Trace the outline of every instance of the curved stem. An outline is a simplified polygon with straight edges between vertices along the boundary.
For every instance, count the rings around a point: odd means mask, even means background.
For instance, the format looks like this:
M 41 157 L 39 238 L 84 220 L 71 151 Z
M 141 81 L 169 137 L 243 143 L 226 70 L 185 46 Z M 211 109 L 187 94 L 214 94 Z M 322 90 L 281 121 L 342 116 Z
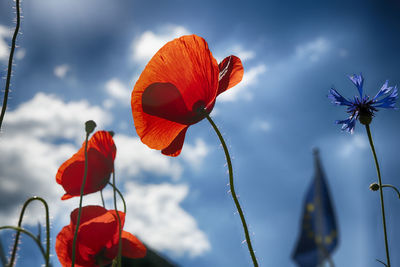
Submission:
M 371 134 L 369 125 L 367 124 L 365 125 L 369 141 L 373 155 L 376 167 L 378 178 L 380 197 L 381 209 L 383 226 L 385 243 L 386 256 L 387 260 L 387 266 L 389 267 L 391 266 L 390 262 L 390 258 L 389 251 L 387 234 L 386 223 L 383 193 L 382 186 L 382 182 L 379 165 L 374 146 Z
M 0 230 L 8 229 L 12 229 L 18 232 L 16 233 L 18 234 L 22 233 L 21 232 L 31 237 L 35 242 L 38 246 L 43 256 L 46 263 L 46 266 L 49 266 L 48 261 L 48 253 L 46 252 L 45 251 L 39 239 L 33 234 L 27 230 L 24 229 L 24 228 L 12 226 L 2 226 L 1 225 Z M 10 264 L 9 267 L 11 267 L 12 266 L 10 262 Z
M 104 189 L 100 190 L 101 199 L 103 207 L 106 208 L 105 203 L 104 197 L 103 194 L 103 190 Z
M 27 207 L 31 202 L 36 200 L 42 202 L 45 208 L 46 216 L 46 253 L 45 258 L 46 266 L 49 266 L 50 252 L 50 227 L 49 210 L 47 202 L 42 198 L 40 197 L 35 196 L 30 198 L 24 203 L 24 204 L 21 211 L 18 223 L 18 227 L 20 228 L 21 227 L 24 214 Z M 15 259 L 20 235 L 20 231 L 18 231 L 16 235 L 10 261 L 9 267 L 13 267 Z
M 120 197 L 123 203 L 124 208 L 124 212 L 126 215 L 126 203 L 124 198 L 122 194 L 118 188 L 111 183 L 109 182 L 108 184 L 113 187 Z
M 86 135 L 85 144 L 85 148 L 84 152 L 85 156 L 84 173 L 84 175 L 81 187 L 80 196 L 79 208 L 76 226 L 73 240 L 72 253 L 72 258 L 71 256 L 72 262 L 72 267 L 76 266 L 75 265 L 76 251 L 76 245 L 78 232 L 80 221 L 82 209 L 82 205 L 84 189 L 86 181 L 87 175 L 88 164 L 87 151 L 89 132 L 87 132 Z
M 20 25 L 20 0 L 16 0 L 16 14 L 17 12 L 16 21 L 16 25 L 14 33 L 12 39 L 12 43 L 9 57 L 7 75 L 5 88 L 3 102 L 0 118 L 0 131 L 1 129 L 2 123 L 4 118 L 7 106 L 8 97 L 10 84 L 12 70 L 13 58 L 16 45 L 16 40 L 18 33 Z
M 122 246 L 122 242 L 121 238 L 122 232 L 121 217 L 120 219 L 119 213 L 117 207 L 116 194 L 115 175 L 115 171 L 114 169 L 112 173 L 113 183 L 113 192 L 114 206 L 117 217 L 118 218 L 119 234 L 118 248 L 117 265 L 119 267 L 121 267 L 121 260 Z
M 258 263 L 252 246 L 248 229 L 243 212 L 242 210 L 235 191 L 233 177 L 233 172 L 231 160 L 228 149 L 224 140 L 219 130 L 209 115 L 207 113 L 206 117 L 207 119 L 210 123 L 218 136 L 224 150 L 227 162 L 229 173 L 229 179 L 230 189 L 232 196 L 240 217 L 244 231 L 247 245 L 253 262 L 254 267 L 258 267 Z
M 390 184 L 382 184 L 382 187 L 386 187 L 391 188 L 396 191 L 397 194 L 400 199 L 400 191 L 394 186 Z

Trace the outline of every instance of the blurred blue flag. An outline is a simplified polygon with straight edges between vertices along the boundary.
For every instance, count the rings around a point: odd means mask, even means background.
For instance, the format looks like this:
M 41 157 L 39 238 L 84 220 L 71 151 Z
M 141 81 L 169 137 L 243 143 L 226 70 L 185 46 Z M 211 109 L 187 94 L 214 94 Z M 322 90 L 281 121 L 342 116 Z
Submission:
M 318 151 L 319 150 L 314 149 L 315 167 L 315 173 L 314 178 L 306 193 L 303 210 L 303 216 L 301 224 L 301 232 L 294 252 L 292 258 L 300 267 L 315 267 L 325 261 L 330 262 L 330 266 L 333 266 L 333 262 L 331 258 L 331 254 L 337 246 L 338 242 L 338 232 L 334 209 L 331 200 L 328 187 L 321 164 Z

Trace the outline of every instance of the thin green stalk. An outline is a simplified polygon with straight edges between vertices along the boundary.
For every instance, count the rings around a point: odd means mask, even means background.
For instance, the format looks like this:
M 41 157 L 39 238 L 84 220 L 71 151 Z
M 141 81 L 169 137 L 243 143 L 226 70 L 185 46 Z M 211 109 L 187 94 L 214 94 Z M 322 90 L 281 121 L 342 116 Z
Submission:
M 399 198 L 400 198 L 400 191 L 394 186 L 390 184 L 383 184 L 382 187 L 386 187 L 391 188 L 396 192 Z
M 16 233 L 18 234 L 22 233 L 21 232 L 31 237 L 35 242 L 38 246 L 41 252 L 46 263 L 46 266 L 50 266 L 48 263 L 48 253 L 46 252 L 45 251 L 39 239 L 33 234 L 27 230 L 23 228 L 19 227 L 11 226 L 2 226 L 1 225 L 0 230 L 8 229 L 12 229 L 18 232 Z M 13 266 L 11 265 L 9 265 L 9 267 Z
M 114 188 L 112 189 L 116 189 L 115 190 L 119 195 L 123 203 L 124 208 L 124 212 L 126 215 L 126 203 L 124 198 L 122 194 L 118 188 L 111 183 L 109 182 L 108 184 Z
M 231 160 L 226 144 L 222 136 L 222 135 L 216 125 L 208 114 L 206 114 L 206 118 L 210 123 L 218 136 L 224 150 L 227 162 L 229 173 L 229 179 L 230 189 L 232 196 L 240 217 L 243 227 L 245 235 L 246 241 L 254 266 L 258 267 L 258 263 L 252 246 L 248 229 L 244 215 L 237 197 L 236 194 L 234 186 L 233 176 L 233 172 Z
M 20 1 L 16 0 L 16 25 L 12 40 L 11 48 L 9 57 L 7 75 L 5 88 L 3 102 L 2 108 L 0 116 L 0 131 L 1 129 L 2 123 L 4 118 L 7 106 L 8 97 L 11 78 L 13 61 L 14 52 L 16 47 L 16 40 L 20 26 Z
M 118 219 L 119 233 L 118 251 L 117 262 L 117 266 L 120 267 L 121 267 L 121 262 L 122 244 L 121 236 L 122 234 L 122 228 L 121 221 L 117 207 L 116 194 L 115 175 L 115 171 L 114 169 L 112 173 L 113 183 L 113 190 L 114 206 L 116 214 Z
M 106 208 L 105 203 L 104 197 L 103 194 L 103 190 L 104 189 L 100 190 L 101 199 L 103 207 Z
M 21 211 L 18 223 L 18 227 L 21 227 L 23 219 L 24 214 L 27 207 L 32 201 L 40 201 L 44 205 L 46 214 L 46 250 L 45 257 L 46 261 L 46 266 L 49 266 L 50 252 L 50 225 L 49 210 L 47 202 L 42 198 L 40 197 L 35 196 L 30 198 L 24 203 L 24 204 Z M 13 267 L 15 259 L 19 241 L 20 234 L 19 230 L 16 234 L 16 235 L 10 261 L 9 267 Z
M 85 145 L 84 155 L 85 154 L 84 174 L 83 181 L 81 186 L 80 197 L 79 208 L 76 226 L 73 240 L 72 253 L 72 267 L 76 266 L 75 265 L 76 251 L 76 245 L 79 227 L 82 209 L 82 205 L 84 189 L 87 177 L 88 162 L 87 153 L 87 149 L 89 134 L 90 134 L 87 130 L 86 134 Z
M 369 141 L 373 155 L 376 167 L 378 178 L 380 197 L 381 209 L 382 217 L 383 229 L 384 233 L 385 245 L 387 262 L 387 266 L 389 267 L 391 266 L 390 261 L 387 232 L 386 225 L 384 202 L 382 186 L 382 181 L 381 176 L 380 169 L 374 146 L 373 140 L 371 134 L 369 124 L 365 125 Z

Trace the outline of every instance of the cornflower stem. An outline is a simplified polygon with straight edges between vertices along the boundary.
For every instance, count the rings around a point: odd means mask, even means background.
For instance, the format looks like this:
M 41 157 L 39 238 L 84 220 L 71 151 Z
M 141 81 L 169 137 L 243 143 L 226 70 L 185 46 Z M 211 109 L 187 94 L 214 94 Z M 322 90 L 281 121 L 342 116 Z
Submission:
M 253 263 L 254 267 L 258 267 L 258 263 L 252 246 L 248 229 L 244 215 L 236 194 L 234 185 L 233 176 L 233 170 L 231 160 L 228 149 L 221 133 L 216 125 L 208 114 L 206 114 L 206 118 L 210 123 L 218 136 L 224 150 L 227 162 L 229 173 L 229 179 L 230 189 L 233 199 L 241 220 L 245 235 L 246 241 Z
M 31 237 L 38 246 L 41 252 L 46 263 L 46 266 L 50 266 L 48 262 L 48 251 L 49 250 L 45 251 L 40 241 L 34 234 L 29 231 L 25 229 L 20 227 L 10 226 L 2 226 L 1 225 L 0 230 L 11 229 L 17 231 L 17 234 L 20 234 L 21 232 Z M 11 265 L 9 265 L 7 266 L 11 267 Z M 6 266 L 5 264 L 4 266 Z
M 79 227 L 82 209 L 82 206 L 84 189 L 87 177 L 88 161 L 87 149 L 89 134 L 90 134 L 87 130 L 86 134 L 85 145 L 84 153 L 85 157 L 84 171 L 84 175 L 81 187 L 80 194 L 79 209 L 78 214 L 75 231 L 73 241 L 72 251 L 72 255 L 71 260 L 72 258 L 72 265 L 70 266 L 74 267 L 75 265 L 76 251 L 76 245 Z
M 1 129 L 2 123 L 4 118 L 7 106 L 8 97 L 11 78 L 12 69 L 14 52 L 16 47 L 16 39 L 19 31 L 20 25 L 20 0 L 16 0 L 16 25 L 14 33 L 12 39 L 11 49 L 10 52 L 8 64 L 7 75 L 4 93 L 3 103 L 1 112 L 0 117 L 0 131 Z
M 117 207 L 116 194 L 115 175 L 115 171 L 114 169 L 112 173 L 113 183 L 113 190 L 114 206 L 117 217 L 118 218 L 119 234 L 118 248 L 117 265 L 119 267 L 121 267 L 121 260 L 122 244 L 121 240 L 122 230 L 122 225 L 121 220 Z
M 381 209 L 382 217 L 383 229 L 384 233 L 385 245 L 387 262 L 387 266 L 389 267 L 391 266 L 390 261 L 387 233 L 386 224 L 386 220 L 385 213 L 384 202 L 382 186 L 382 181 L 381 176 L 380 169 L 374 146 L 373 140 L 372 138 L 370 129 L 369 124 L 365 125 L 369 141 L 373 155 L 376 167 L 378 178 L 380 197 Z
M 45 267 L 49 266 L 50 252 L 50 225 L 49 210 L 47 202 L 42 198 L 40 197 L 35 196 L 30 198 L 29 198 L 24 204 L 21 211 L 18 223 L 18 228 L 23 229 L 21 228 L 24 214 L 27 207 L 32 201 L 41 201 L 45 208 L 46 218 L 46 251 L 44 256 L 45 258 Z M 19 229 L 16 234 L 16 235 L 13 248 L 11 255 L 9 266 L 10 267 L 12 267 L 14 264 L 19 241 L 20 233 Z M 38 242 L 40 245 L 40 240 Z

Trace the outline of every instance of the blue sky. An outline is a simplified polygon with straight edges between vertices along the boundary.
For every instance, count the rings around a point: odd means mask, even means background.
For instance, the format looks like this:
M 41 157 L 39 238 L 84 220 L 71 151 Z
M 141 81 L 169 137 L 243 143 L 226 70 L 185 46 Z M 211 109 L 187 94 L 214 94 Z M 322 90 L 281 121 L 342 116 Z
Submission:
M 0 141 L 0 224 L 15 224 L 20 206 L 30 195 L 41 195 L 49 200 L 52 214 L 52 239 L 69 220 L 69 212 L 77 206 L 77 199 L 61 202 L 62 188 L 54 181 L 57 168 L 78 149 L 84 138 L 83 122 L 94 118 L 99 129 L 114 130 L 117 149 L 116 169 L 118 182 L 128 202 L 126 229 L 182 266 L 251 266 L 239 219 L 230 196 L 224 155 L 217 138 L 206 120 L 189 128 L 181 157 L 167 158 L 141 144 L 134 129 L 130 106 L 130 92 L 146 63 L 162 44 L 180 35 L 194 33 L 206 39 L 214 56 L 219 60 L 231 54 L 241 57 L 246 72 L 242 82 L 222 95 L 218 100 L 212 115 L 226 138 L 233 160 L 235 183 L 252 235 L 253 244 L 261 266 L 295 266 L 290 258 L 298 234 L 303 198 L 313 174 L 312 148 L 319 147 L 322 161 L 336 208 L 341 243 L 333 256 L 337 266 L 381 266 L 374 259 L 385 259 L 378 194 L 368 189 L 376 174 L 365 130 L 358 124 L 353 135 L 342 132 L 333 121 L 346 118 L 345 109 L 331 105 L 326 96 L 332 86 L 349 98 L 358 92 L 345 75 L 363 72 L 366 94 L 374 95 L 387 78 L 391 86 L 400 83 L 398 71 L 400 6 L 396 1 L 247 1 L 124 1 L 32 0 L 22 2 L 23 15 L 8 110 Z M 381 166 L 384 183 L 399 185 L 399 112 L 379 111 L 371 126 Z M 389 238 L 393 266 L 400 264 L 400 230 L 397 226 L 400 219 L 399 201 L 393 192 L 385 191 Z M 1 76 L 5 76 L 8 45 L 15 15 L 12 1 L 1 1 L 0 6 L 0 52 Z M 31 261 L 41 265 L 43 259 L 30 253 L 35 250 L 25 240 L 18 264 L 22 266 Z M 27 224 L 36 225 L 42 211 L 40 206 L 32 206 L 32 214 L 27 216 Z M 86 197 L 85 203 L 100 203 L 98 194 Z M 54 255 L 53 263 L 59 262 Z

